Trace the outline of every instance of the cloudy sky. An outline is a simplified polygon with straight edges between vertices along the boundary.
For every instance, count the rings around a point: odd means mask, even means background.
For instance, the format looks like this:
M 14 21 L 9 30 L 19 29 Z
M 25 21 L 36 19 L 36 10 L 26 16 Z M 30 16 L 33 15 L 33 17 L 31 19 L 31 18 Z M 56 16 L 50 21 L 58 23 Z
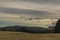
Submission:
M 60 16 L 60 0 L 0 0 L 0 26 L 4 26 L 17 25 L 22 25 L 26 26 L 24 25 L 31 26 L 42 26 L 40 25 L 44 26 L 49 23 L 51 23 L 51 21 L 50 20 L 46 20 L 50 22 L 46 23 L 48 22 L 45 23 L 41 22 L 43 23 L 39 22 L 40 23 L 36 22 L 41 20 L 37 20 L 33 19 L 36 18 L 36 17 L 40 19 L 52 19 L 59 18 Z M 32 19 L 32 21 L 30 20 L 28 19 Z

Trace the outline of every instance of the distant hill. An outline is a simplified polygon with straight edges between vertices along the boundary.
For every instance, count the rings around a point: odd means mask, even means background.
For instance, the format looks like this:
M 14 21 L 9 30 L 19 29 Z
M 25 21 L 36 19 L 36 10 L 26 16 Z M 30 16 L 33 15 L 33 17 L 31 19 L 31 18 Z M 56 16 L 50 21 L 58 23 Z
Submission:
M 49 33 L 49 30 L 45 28 L 41 27 L 34 27 L 22 26 L 9 26 L 5 27 L 0 27 L 0 30 L 3 31 L 11 31 L 18 32 L 22 32 L 33 33 Z

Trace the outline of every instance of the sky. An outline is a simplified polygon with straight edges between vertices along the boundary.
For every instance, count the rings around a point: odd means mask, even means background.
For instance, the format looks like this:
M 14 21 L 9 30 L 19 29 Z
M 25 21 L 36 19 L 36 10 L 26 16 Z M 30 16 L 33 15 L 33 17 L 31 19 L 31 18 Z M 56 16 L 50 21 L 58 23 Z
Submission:
M 22 26 L 39 26 L 40 27 L 40 26 L 46 27 L 46 25 L 48 25 L 48 22 L 50 26 L 53 20 L 51 21 L 51 19 L 56 19 L 57 18 L 59 19 L 60 16 L 60 0 L 0 0 L 0 26 L 22 25 Z M 32 19 L 32 20 L 29 20 L 29 19 Z M 43 20 L 42 23 L 41 20 Z M 38 18 L 38 20 L 36 18 Z M 47 23 L 46 21 L 48 21 Z M 45 19 L 46 19 L 46 20 Z M 49 20 L 48 20 L 49 19 Z M 44 21 L 45 20 L 45 21 Z M 39 22 L 38 22 L 39 21 Z

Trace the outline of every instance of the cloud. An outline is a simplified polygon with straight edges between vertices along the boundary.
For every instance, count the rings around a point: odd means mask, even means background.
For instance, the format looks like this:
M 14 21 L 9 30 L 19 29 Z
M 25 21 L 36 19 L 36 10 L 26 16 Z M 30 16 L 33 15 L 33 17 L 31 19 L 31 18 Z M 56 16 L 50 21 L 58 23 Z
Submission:
M 5 14 L 11 14 L 13 17 L 13 14 L 22 15 L 29 15 L 34 17 L 34 16 L 42 18 L 52 18 L 59 17 L 60 16 L 59 13 L 53 13 L 46 11 L 39 10 L 35 10 L 23 9 L 13 8 L 1 7 L 0 8 L 0 12 L 4 13 Z
M 60 3 L 59 0 L 3 0 L 4 1 L 0 0 L 0 4 L 1 6 L 0 7 L 8 7 L 8 8 L 29 9 L 29 10 L 40 10 L 40 11 L 42 10 L 42 11 L 47 11 L 47 12 L 55 12 L 55 13 L 58 12 L 60 10 L 60 5 L 59 5 L 56 3 L 58 1 Z M 50 1 L 52 1 L 50 2 Z M 31 1 L 31 2 L 30 2 Z M 56 1 L 56 2 L 55 2 Z M 34 2 L 35 2 L 35 3 Z M 36 2 L 37 2 L 37 3 Z M 50 3 L 49 2 L 50 2 Z M 51 3 L 52 2 L 52 3 Z M 55 2 L 55 3 L 54 2 Z M 53 4 L 54 3 L 54 4 Z
M 0 12 L 11 14 L 21 14 L 30 15 L 34 16 L 33 15 L 37 16 L 40 15 L 40 16 L 45 14 L 48 15 L 50 13 L 47 12 L 35 10 L 31 10 L 25 9 L 20 9 L 12 8 L 0 7 Z
M 21 2 L 19 1 L 30 2 L 41 3 L 56 3 L 54 4 L 59 3 L 60 3 L 60 0 L 0 0 L 0 1 L 5 2 L 10 2 L 8 1 L 13 2 Z
M 30 2 L 41 3 L 49 3 L 52 4 L 50 3 L 55 4 L 60 4 L 60 0 L 22 0 L 23 1 Z M 20 1 L 22 1 L 20 0 L 18 0 Z
M 16 23 L 19 24 L 17 23 L 21 24 L 20 23 L 24 25 L 24 23 L 27 23 L 25 25 L 29 25 L 29 24 L 33 25 L 37 26 L 36 25 L 40 26 L 40 24 L 32 23 L 32 22 L 24 20 L 22 20 L 25 19 L 26 19 L 25 16 L 27 16 L 28 18 L 29 21 L 29 19 L 30 17 L 28 16 L 32 16 L 33 18 L 34 19 L 36 17 L 41 19 L 52 18 L 56 18 L 60 17 L 60 0 L 0 0 L 0 21 L 7 21 L 5 22 L 2 23 L 3 22 L 1 22 L 3 25 L 6 23 L 6 24 L 7 25 Z M 22 19 L 20 17 L 22 14 L 24 17 L 25 18 Z M 34 21 L 33 19 L 33 23 Z M 44 24 L 43 26 L 45 26 Z M 6 22 L 9 22 L 7 23 Z M 10 24 L 10 22 L 11 22 L 11 23 Z

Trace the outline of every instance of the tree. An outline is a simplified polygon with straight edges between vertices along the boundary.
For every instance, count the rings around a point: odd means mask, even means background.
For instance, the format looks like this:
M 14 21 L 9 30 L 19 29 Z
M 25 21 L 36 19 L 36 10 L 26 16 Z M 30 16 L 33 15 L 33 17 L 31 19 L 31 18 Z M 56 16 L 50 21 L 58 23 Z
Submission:
M 56 24 L 55 28 L 54 29 L 54 33 L 60 33 L 60 19 L 59 19 Z

